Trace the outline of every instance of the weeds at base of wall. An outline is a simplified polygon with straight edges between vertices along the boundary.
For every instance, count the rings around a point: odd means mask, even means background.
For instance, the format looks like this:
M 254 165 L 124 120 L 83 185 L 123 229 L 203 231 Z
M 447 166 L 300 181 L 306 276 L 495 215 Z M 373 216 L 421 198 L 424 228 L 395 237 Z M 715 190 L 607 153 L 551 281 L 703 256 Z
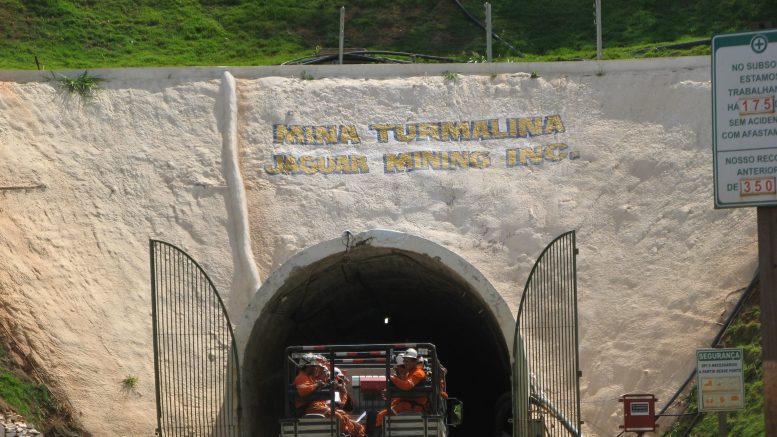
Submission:
M 86 100 L 93 98 L 98 90 L 101 89 L 101 83 L 107 81 L 107 79 L 89 75 L 86 69 L 82 74 L 74 78 L 69 77 L 62 75 L 58 75 L 52 72 L 52 80 L 56 82 L 59 88 L 71 94 L 77 94 L 82 98 Z
M 459 77 L 458 73 L 451 71 L 446 71 L 442 73 L 443 80 L 452 81 L 450 82 L 457 83 L 459 78 Z
M 27 380 L 22 376 L 10 371 L 2 371 L 0 374 L 0 397 L 6 405 L 38 426 L 42 424 L 46 410 L 54 410 L 55 406 L 51 395 L 46 387 Z
M 56 398 L 45 384 L 40 382 L 40 378 L 33 376 L 34 372 L 28 372 L 36 367 L 29 357 L 19 353 L 19 348 L 12 345 L 0 329 L 0 408 L 4 411 L 9 410 L 21 415 L 26 419 L 28 424 L 32 424 L 46 436 L 61 437 L 91 437 L 90 433 L 81 429 L 73 418 L 72 407 Z

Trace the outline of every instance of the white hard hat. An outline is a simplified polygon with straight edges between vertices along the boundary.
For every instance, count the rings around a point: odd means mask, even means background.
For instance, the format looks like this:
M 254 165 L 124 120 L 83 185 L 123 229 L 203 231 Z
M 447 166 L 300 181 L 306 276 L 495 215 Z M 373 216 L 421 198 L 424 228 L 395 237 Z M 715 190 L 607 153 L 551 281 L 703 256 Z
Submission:
M 315 355 L 311 354 L 307 353 L 309 354 L 305 354 L 299 358 L 298 363 L 300 367 L 315 365 L 319 364 L 318 363 Z
M 404 353 L 404 357 L 408 359 L 418 359 L 418 351 L 417 353 L 416 349 L 410 348 Z
M 403 353 L 399 353 L 396 357 L 396 364 L 401 365 L 404 363 L 405 354 Z
M 345 376 L 343 372 L 337 367 L 334 367 L 334 372 L 335 376 Z

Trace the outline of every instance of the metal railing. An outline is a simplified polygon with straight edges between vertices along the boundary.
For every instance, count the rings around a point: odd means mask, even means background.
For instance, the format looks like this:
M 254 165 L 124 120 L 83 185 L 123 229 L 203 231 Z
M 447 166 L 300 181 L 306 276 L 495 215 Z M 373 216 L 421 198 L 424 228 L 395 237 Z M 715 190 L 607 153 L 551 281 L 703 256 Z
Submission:
M 575 232 L 571 231 L 559 236 L 548 245 L 535 263 L 525 287 L 518 311 L 514 348 L 516 369 L 514 373 L 515 395 L 515 417 L 518 435 L 528 435 L 530 429 L 539 431 L 548 436 L 580 436 L 580 413 L 577 294 Z
M 387 410 L 391 407 L 392 394 L 403 393 L 389 383 L 391 371 L 394 363 L 391 358 L 398 352 L 402 352 L 408 348 L 417 348 L 420 355 L 425 357 L 428 362 L 431 371 L 429 393 L 429 411 L 435 414 L 442 410 L 439 381 L 440 375 L 440 366 L 435 345 L 430 343 L 395 343 L 389 344 L 324 345 L 316 346 L 290 346 L 286 348 L 286 355 L 285 372 L 289 381 L 293 380 L 298 370 L 292 358 L 308 353 L 318 354 L 327 359 L 329 366 L 329 384 L 333 386 L 335 381 L 334 367 L 339 367 L 344 369 L 365 368 L 381 369 L 387 385 L 387 395 L 382 402 Z M 286 417 L 292 417 L 293 395 L 287 391 L 285 406 Z M 329 390 L 330 405 L 335 405 L 335 390 Z
M 209 277 L 191 257 L 179 248 L 161 241 L 150 240 L 151 287 L 156 400 L 157 406 L 157 435 L 164 436 L 238 436 L 240 417 L 240 389 L 237 351 L 231 324 L 222 300 Z

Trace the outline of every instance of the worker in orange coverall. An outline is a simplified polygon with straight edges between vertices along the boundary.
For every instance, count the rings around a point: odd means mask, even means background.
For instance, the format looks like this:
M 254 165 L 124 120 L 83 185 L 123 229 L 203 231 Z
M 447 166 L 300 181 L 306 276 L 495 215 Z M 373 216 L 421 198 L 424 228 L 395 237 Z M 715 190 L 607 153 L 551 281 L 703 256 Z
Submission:
M 352 410 L 352 403 L 350 397 L 348 393 L 347 384 L 347 377 L 339 368 L 335 367 L 334 369 L 335 379 L 336 388 L 339 394 L 339 400 L 336 400 L 336 407 L 341 408 L 348 411 Z
M 304 409 L 304 414 L 322 414 L 328 417 L 331 417 L 333 410 L 340 423 L 340 432 L 353 437 L 365 437 L 364 425 L 354 422 L 344 411 L 336 409 L 332 410 L 329 405 L 327 400 L 305 400 L 304 398 L 329 385 L 325 380 L 326 376 L 325 368 L 316 361 L 315 357 L 303 357 L 300 361 L 301 368 L 294 380 L 294 384 L 299 395 L 300 399 L 295 400 L 295 408 L 299 410 Z
M 418 354 L 415 349 L 411 348 L 404 353 L 404 365 L 407 372 L 405 377 L 398 374 L 390 375 L 391 382 L 402 391 L 410 391 L 418 384 L 426 380 L 426 373 L 423 368 L 423 365 L 419 363 Z M 425 396 L 419 397 L 397 397 L 391 399 L 391 414 L 394 415 L 407 411 L 424 412 L 429 399 Z M 388 412 L 385 408 L 379 412 L 376 418 L 376 427 L 382 427 L 383 421 Z
M 446 382 L 447 369 L 441 364 L 439 364 L 440 373 L 440 377 L 439 382 L 440 395 L 442 399 L 447 400 L 448 398 Z

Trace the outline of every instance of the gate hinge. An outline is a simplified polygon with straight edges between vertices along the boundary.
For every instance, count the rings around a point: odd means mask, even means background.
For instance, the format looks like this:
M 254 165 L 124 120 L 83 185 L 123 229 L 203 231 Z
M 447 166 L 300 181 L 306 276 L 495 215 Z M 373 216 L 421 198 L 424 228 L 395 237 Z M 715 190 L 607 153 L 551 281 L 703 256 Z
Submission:
M 576 248 L 574 250 L 574 255 L 578 255 L 579 254 L 579 250 L 580 249 Z

